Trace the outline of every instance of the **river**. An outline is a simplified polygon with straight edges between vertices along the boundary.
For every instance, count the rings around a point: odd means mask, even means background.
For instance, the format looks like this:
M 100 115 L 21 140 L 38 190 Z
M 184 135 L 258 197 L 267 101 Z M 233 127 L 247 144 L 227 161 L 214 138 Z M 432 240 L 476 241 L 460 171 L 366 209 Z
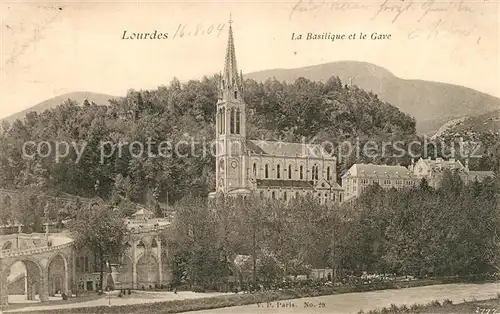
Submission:
M 241 306 L 209 310 L 190 312 L 191 314 L 226 313 L 251 314 L 264 313 L 347 313 L 356 313 L 362 309 L 365 312 L 377 308 L 388 307 L 392 304 L 401 305 L 405 304 L 409 306 L 418 303 L 427 303 L 434 300 L 442 301 L 449 298 L 454 303 L 461 303 L 465 300 L 469 301 L 473 299 L 480 300 L 490 299 L 497 296 L 500 291 L 500 283 L 487 283 L 485 284 L 451 284 L 399 289 L 394 289 L 333 295 L 317 297 L 296 299 L 284 301 L 274 302 L 267 304 Z M 276 307 L 279 305 L 288 307 Z

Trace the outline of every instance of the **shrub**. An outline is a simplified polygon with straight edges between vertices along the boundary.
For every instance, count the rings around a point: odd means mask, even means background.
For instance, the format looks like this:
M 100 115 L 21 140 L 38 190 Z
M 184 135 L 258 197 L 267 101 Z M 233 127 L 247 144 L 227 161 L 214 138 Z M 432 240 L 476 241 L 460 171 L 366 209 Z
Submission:
M 391 304 L 390 307 L 390 311 L 393 312 L 399 312 L 399 307 L 397 305 L 393 304 Z
M 440 307 L 442 306 L 440 302 L 436 300 L 430 302 L 425 306 L 428 307 Z
M 415 312 L 424 306 L 421 304 L 414 304 L 410 306 L 410 310 L 411 312 Z
M 454 303 L 449 299 L 445 299 L 443 302 L 443 306 L 446 305 L 451 305 Z

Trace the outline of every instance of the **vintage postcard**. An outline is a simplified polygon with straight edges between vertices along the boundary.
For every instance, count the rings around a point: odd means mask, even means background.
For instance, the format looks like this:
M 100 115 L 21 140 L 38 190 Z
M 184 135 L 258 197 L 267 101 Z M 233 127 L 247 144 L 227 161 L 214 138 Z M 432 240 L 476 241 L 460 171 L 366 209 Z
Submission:
M 1 1 L 0 9 L 0 313 L 500 313 L 500 3 L 496 0 L 343 0 L 232 1 Z

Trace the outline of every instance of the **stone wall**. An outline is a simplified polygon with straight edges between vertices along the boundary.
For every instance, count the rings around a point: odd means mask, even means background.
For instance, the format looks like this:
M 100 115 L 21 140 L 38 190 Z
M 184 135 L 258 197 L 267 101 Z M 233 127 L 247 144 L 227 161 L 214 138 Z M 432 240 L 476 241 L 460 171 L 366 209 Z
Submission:
M 26 278 L 25 274 L 20 274 L 18 277 L 14 278 L 14 280 L 8 283 L 8 294 L 11 295 L 24 295 L 26 292 L 26 285 L 25 287 L 26 282 Z

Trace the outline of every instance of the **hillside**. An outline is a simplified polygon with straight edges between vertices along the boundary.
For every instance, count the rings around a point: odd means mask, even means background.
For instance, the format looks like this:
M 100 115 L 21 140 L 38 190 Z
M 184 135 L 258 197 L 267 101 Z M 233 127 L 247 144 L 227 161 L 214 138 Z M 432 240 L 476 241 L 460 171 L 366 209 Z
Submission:
M 433 137 L 434 138 L 440 137 L 446 135 L 471 135 L 477 133 L 491 133 L 496 135 L 500 134 L 500 110 L 496 110 L 483 114 L 454 120 L 447 123 L 440 128 Z
M 174 80 L 168 85 L 145 91 L 129 90 L 126 96 L 117 100 L 114 106 L 83 106 L 72 103 L 52 109 L 51 114 L 37 115 L 23 121 L 0 135 L 0 188 L 19 189 L 29 186 L 36 186 L 56 194 L 65 193 L 93 198 L 97 193 L 106 198 L 121 196 L 137 203 L 146 203 L 154 197 L 160 202 L 174 202 L 189 194 L 205 196 L 215 188 L 214 158 L 212 142 L 216 136 L 215 125 L 218 79 L 214 76 L 184 83 Z M 385 142 L 389 139 L 402 140 L 415 137 L 415 120 L 394 107 L 380 100 L 373 94 L 354 87 L 345 87 L 337 77 L 324 84 L 301 78 L 291 85 L 271 80 L 261 84 L 247 79 L 244 88 L 249 114 L 246 119 L 245 130 L 249 138 L 293 142 L 312 141 L 319 144 L 328 141 L 335 143 L 350 140 Z M 84 151 L 72 145 L 70 154 L 56 160 L 50 157 L 37 159 L 23 158 L 23 144 L 28 141 L 85 143 Z M 346 153 L 338 166 L 337 173 L 341 173 L 359 159 L 355 154 Z M 359 162 L 394 162 L 388 147 L 386 156 L 360 156 Z M 108 143 L 121 143 L 119 149 L 107 151 Z M 158 143 L 172 143 L 173 151 Z M 142 144 L 143 149 L 136 150 L 137 143 Z M 176 145 L 184 143 L 192 145 Z
M 101 105 L 107 105 L 109 99 L 117 98 L 110 95 L 90 92 L 80 91 L 78 92 L 74 92 L 61 95 L 51 98 L 22 111 L 18 112 L 3 119 L 5 121 L 12 122 L 19 118 L 23 118 L 26 114 L 30 112 L 35 111 L 39 113 L 45 111 L 45 110 L 54 108 L 62 104 L 65 100 L 71 99 L 75 101 L 80 104 L 86 99 L 90 102 L 94 102 Z
M 280 81 L 292 82 L 300 76 L 315 81 L 325 81 L 332 76 L 338 76 L 344 83 L 356 85 L 363 89 L 377 94 L 381 100 L 386 101 L 416 118 L 417 122 L 417 132 L 423 134 L 432 134 L 441 126 L 449 120 L 465 116 L 482 114 L 500 108 L 500 99 L 492 96 L 466 87 L 443 83 L 418 80 L 405 80 L 397 77 L 387 70 L 378 66 L 369 63 L 353 61 L 336 62 L 294 69 L 274 69 L 246 74 L 245 77 L 259 81 L 264 81 L 269 78 L 275 78 Z

